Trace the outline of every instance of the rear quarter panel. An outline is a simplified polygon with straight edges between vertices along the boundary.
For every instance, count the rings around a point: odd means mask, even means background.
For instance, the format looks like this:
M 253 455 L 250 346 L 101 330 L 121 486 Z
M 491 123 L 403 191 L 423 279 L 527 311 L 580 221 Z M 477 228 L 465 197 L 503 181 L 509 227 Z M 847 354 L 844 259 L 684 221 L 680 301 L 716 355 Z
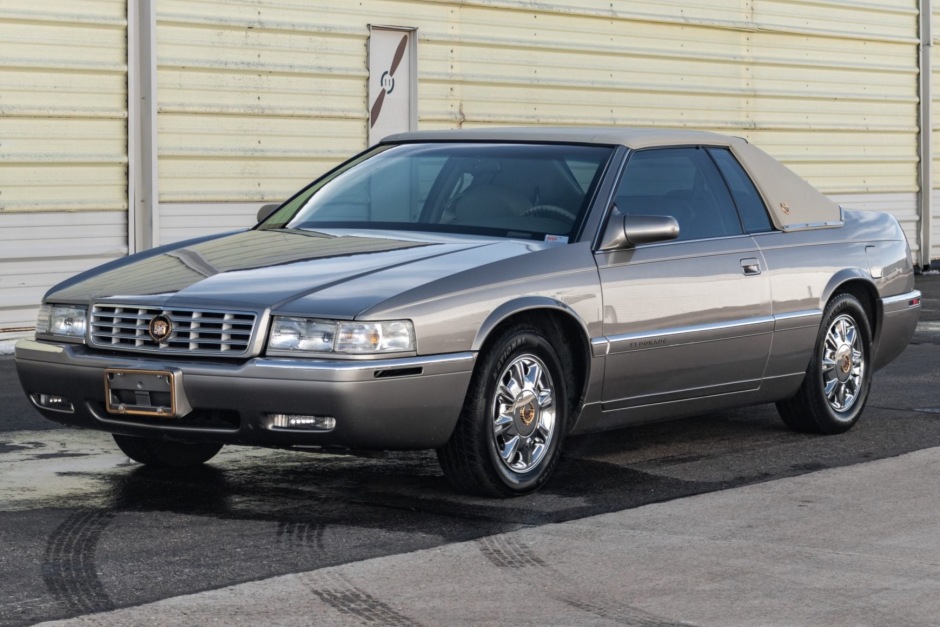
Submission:
M 880 299 L 911 291 L 914 285 L 913 268 L 907 243 L 902 230 L 892 215 L 876 212 L 845 211 L 845 224 L 837 228 L 827 228 L 784 233 L 778 232 L 756 235 L 755 239 L 763 254 L 770 274 L 773 311 L 776 321 L 774 341 L 766 377 L 771 388 L 773 381 L 787 379 L 789 388 L 798 383 L 809 362 L 824 309 L 833 295 L 850 282 L 864 286 L 877 297 L 872 303 L 873 343 L 877 352 L 881 326 Z

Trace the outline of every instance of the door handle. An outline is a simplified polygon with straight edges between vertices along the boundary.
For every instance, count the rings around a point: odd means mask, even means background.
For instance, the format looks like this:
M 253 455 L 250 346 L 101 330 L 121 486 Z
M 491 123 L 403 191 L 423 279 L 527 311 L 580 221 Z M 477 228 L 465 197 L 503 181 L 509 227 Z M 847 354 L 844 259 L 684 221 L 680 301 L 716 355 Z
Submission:
M 755 258 L 746 258 L 741 260 L 741 266 L 745 275 L 757 275 L 761 274 L 761 269 L 759 260 Z

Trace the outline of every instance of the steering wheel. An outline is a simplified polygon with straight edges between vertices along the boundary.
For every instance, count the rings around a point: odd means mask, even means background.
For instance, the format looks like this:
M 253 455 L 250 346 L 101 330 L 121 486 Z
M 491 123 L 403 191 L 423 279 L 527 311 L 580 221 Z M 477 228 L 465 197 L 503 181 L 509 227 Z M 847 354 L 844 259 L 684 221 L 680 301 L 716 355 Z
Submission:
M 533 216 L 542 216 L 559 219 L 558 218 L 573 222 L 577 218 L 576 214 L 566 209 L 559 206 L 547 204 L 535 205 L 523 212 L 522 217 Z

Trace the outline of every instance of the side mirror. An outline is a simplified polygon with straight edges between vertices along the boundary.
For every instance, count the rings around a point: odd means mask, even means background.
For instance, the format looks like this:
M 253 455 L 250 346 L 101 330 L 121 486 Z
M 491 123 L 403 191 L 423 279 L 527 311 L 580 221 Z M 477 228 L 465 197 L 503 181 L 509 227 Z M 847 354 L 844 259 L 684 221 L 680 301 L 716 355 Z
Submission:
M 263 221 L 272 215 L 281 205 L 277 203 L 263 205 L 257 212 L 257 220 L 259 223 Z
M 640 215 L 623 215 L 615 210 L 610 217 L 599 250 L 615 250 L 631 248 L 641 244 L 673 240 L 679 236 L 679 225 L 675 218 L 668 216 Z

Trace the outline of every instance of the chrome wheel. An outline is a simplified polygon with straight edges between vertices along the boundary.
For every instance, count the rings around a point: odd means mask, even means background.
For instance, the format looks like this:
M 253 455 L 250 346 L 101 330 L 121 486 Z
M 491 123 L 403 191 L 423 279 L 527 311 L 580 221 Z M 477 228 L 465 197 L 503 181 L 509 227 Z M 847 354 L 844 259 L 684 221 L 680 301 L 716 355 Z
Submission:
M 792 397 L 777 402 L 777 407 L 784 422 L 793 429 L 803 432 L 833 434 L 846 432 L 859 420 L 867 401 L 871 380 L 869 364 L 872 348 L 869 318 L 865 308 L 856 296 L 845 292 L 834 296 L 825 309 L 817 334 L 815 350 L 800 388 Z
M 497 453 L 502 463 L 509 469 L 518 473 L 524 473 L 536 467 L 544 458 L 555 434 L 556 408 L 554 385 L 547 367 L 537 356 L 524 354 L 517 357 L 504 369 L 499 378 L 492 405 L 493 410 L 492 433 Z
M 828 403 L 833 410 L 840 413 L 845 412 L 852 408 L 860 394 L 866 367 L 861 337 L 855 321 L 851 316 L 844 314 L 836 318 L 829 327 L 825 335 L 821 361 L 821 370 L 823 379 L 824 393 Z
M 570 380 L 565 375 L 574 366 L 565 337 L 554 336 L 550 342 L 543 329 L 526 322 L 518 322 L 498 329 L 481 352 L 475 367 L 460 416 L 448 441 L 436 451 L 447 480 L 460 491 L 487 496 L 506 497 L 527 494 L 539 489 L 549 478 L 558 464 L 566 431 Z

